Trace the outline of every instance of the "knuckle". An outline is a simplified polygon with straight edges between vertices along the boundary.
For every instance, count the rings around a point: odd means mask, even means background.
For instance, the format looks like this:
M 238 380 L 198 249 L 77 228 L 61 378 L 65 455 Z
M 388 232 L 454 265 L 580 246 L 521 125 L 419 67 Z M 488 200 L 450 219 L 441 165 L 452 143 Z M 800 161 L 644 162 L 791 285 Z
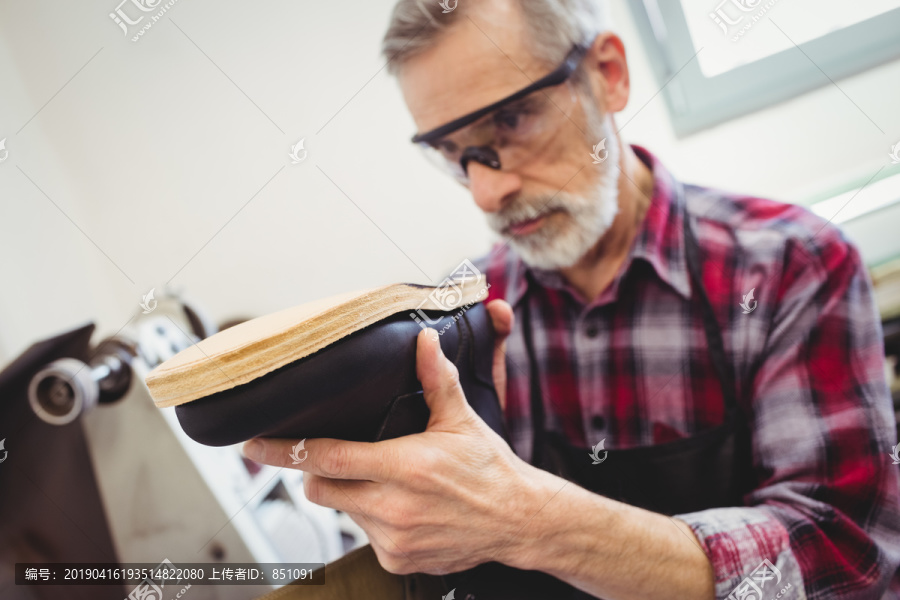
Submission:
M 391 574 L 400 575 L 402 574 L 399 569 L 400 563 L 397 559 L 390 554 L 386 553 L 382 556 L 384 557 L 379 557 L 379 561 L 384 569 Z
M 387 571 L 392 573 L 391 568 L 394 559 L 392 557 L 390 553 L 380 541 L 371 536 L 370 539 L 370 543 L 376 555 L 376 557 L 380 565 Z
M 320 468 L 328 477 L 338 478 L 347 473 L 351 463 L 351 454 L 346 445 L 337 445 L 328 450 L 321 458 Z
M 460 379 L 459 371 L 456 365 L 448 360 L 447 369 L 447 377 L 449 382 L 454 383 L 458 383 Z
M 462 392 L 462 389 L 459 371 L 455 364 L 449 362 L 447 366 L 446 380 L 445 384 L 448 390 Z

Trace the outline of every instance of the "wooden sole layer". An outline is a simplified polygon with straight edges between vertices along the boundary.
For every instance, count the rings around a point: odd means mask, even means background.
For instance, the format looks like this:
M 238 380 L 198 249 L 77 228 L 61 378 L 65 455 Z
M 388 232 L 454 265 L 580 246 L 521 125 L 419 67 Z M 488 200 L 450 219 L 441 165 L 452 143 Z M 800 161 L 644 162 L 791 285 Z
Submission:
M 392 315 L 408 310 L 459 310 L 467 304 L 483 301 L 487 296 L 487 284 L 482 276 L 481 281 L 449 289 L 452 306 L 441 302 L 434 292 L 440 288 L 410 284 L 395 284 L 342 294 L 304 304 L 250 320 L 220 332 L 184 350 L 151 371 L 145 379 L 154 402 L 159 408 L 175 406 L 244 384 L 286 365 L 310 355 L 352 333 Z

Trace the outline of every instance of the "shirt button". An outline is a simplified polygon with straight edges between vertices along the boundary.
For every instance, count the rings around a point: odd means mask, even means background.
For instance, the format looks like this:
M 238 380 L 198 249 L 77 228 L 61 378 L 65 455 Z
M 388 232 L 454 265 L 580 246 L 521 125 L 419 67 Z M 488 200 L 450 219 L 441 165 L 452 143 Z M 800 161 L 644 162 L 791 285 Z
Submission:
M 589 324 L 585 330 L 585 334 L 590 338 L 596 338 L 599 333 L 599 328 L 594 324 Z
M 601 415 L 595 415 L 592 419 L 592 424 L 594 429 L 601 430 L 605 428 L 605 418 Z

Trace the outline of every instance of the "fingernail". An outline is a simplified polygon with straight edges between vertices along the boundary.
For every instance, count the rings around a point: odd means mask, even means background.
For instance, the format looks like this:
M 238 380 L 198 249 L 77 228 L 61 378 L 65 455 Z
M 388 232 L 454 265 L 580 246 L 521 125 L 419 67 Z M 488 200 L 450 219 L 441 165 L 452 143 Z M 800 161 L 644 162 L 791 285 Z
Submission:
M 258 440 L 255 439 L 251 439 L 243 445 L 243 453 L 247 458 L 261 462 L 264 457 L 264 444 Z

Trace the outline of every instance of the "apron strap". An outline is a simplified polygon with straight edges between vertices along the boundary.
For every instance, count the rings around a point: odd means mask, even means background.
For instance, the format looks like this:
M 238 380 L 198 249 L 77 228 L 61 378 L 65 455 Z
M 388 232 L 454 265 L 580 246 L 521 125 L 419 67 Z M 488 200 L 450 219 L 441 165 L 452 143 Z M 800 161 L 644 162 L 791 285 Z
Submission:
M 544 441 L 545 437 L 543 395 L 541 390 L 532 336 L 529 301 L 531 297 L 526 293 L 523 299 L 523 334 L 528 356 L 530 379 L 530 399 L 533 436 L 531 464 L 539 467 L 543 461 Z

